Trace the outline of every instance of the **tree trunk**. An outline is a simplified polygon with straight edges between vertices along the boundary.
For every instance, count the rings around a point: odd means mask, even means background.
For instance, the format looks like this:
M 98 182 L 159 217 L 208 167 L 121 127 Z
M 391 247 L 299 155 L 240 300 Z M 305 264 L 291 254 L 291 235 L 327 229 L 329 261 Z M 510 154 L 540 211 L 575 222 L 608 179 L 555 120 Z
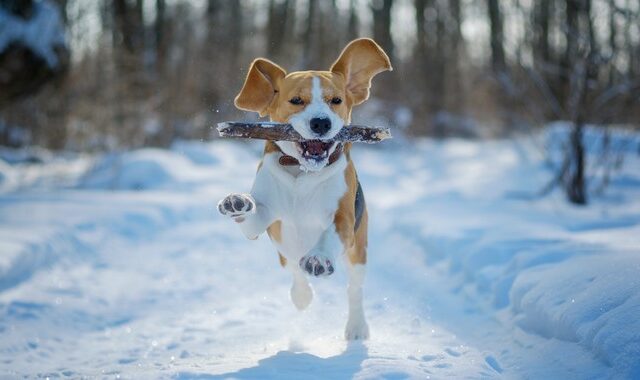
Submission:
M 232 1 L 231 4 L 229 27 L 231 48 L 231 63 L 237 67 L 240 65 L 240 60 L 244 38 L 242 3 L 241 1 Z
M 416 35 L 416 44 L 415 57 L 419 62 L 419 64 L 422 64 L 423 58 L 427 45 L 427 36 L 425 24 L 425 15 L 427 0 L 414 0 L 415 13 Z
M 612 57 L 615 57 L 618 53 L 618 49 L 616 40 L 617 36 L 616 13 L 617 13 L 616 9 L 615 0 L 609 0 L 608 4 L 609 16 L 609 48 L 610 48 Z M 615 58 L 609 68 L 609 81 L 608 85 L 611 86 L 615 83 L 616 77 L 615 62 Z
M 465 100 L 463 71 L 461 65 L 463 58 L 462 54 L 464 42 L 462 32 L 463 17 L 462 13 L 460 0 L 451 0 L 450 3 L 452 17 L 454 22 L 454 26 L 451 37 L 451 46 L 452 56 L 448 58 L 450 71 L 448 76 L 451 80 L 452 96 L 453 102 L 450 108 L 457 113 L 463 112 L 466 102 Z
M 503 20 L 499 2 L 498 0 L 488 0 L 488 8 L 490 23 L 490 36 L 491 52 L 492 67 L 495 73 L 505 72 L 506 66 L 503 36 Z
M 348 29 L 347 34 L 348 41 L 351 41 L 359 36 L 359 19 L 357 13 L 356 0 L 350 0 L 349 11 Z
M 394 61 L 394 47 L 391 35 L 391 11 L 393 4 L 393 0 L 378 0 L 371 3 L 371 8 L 373 15 L 373 38 L 386 52 L 392 62 Z
M 331 52 L 340 51 L 341 48 L 340 43 L 340 35 L 339 30 L 336 29 L 336 25 L 339 25 L 338 12 L 336 0 L 331 0 L 329 1 L 323 1 L 324 7 L 322 14 L 321 22 L 319 26 L 320 40 L 320 50 L 322 53 L 323 58 L 321 62 L 318 62 L 323 66 L 319 68 L 327 67 L 332 63 L 333 57 L 329 58 Z M 328 57 L 330 61 L 326 61 Z
M 570 152 L 572 164 L 569 169 L 569 179 L 566 185 L 566 191 L 569 201 L 578 205 L 585 205 L 587 202 L 585 175 L 585 155 L 583 141 L 583 120 L 577 119 L 574 124 L 570 139 L 571 150 Z
M 285 45 L 287 27 L 290 23 L 290 16 L 289 12 L 291 9 L 291 0 L 287 0 L 279 4 L 276 0 L 270 0 L 269 4 L 267 30 L 267 55 L 276 61 L 282 52 Z
M 375 0 L 370 3 L 373 19 L 373 39 L 385 50 L 393 66 L 395 63 L 394 45 L 391 35 L 391 12 L 393 4 L 393 0 Z M 391 72 L 381 76 L 375 80 L 377 85 L 373 86 L 372 93 L 375 95 L 388 100 L 396 97 L 400 84 L 396 77 L 396 72 Z
M 565 71 L 566 78 L 569 82 L 567 98 L 567 108 L 573 127 L 570 138 L 570 146 L 568 154 L 569 167 L 565 179 L 565 190 L 569 201 L 575 204 L 582 205 L 587 203 L 585 172 L 585 155 L 583 141 L 583 128 L 587 110 L 588 81 L 593 71 L 592 65 L 595 46 L 589 46 L 581 49 L 580 41 L 588 41 L 589 45 L 594 44 L 593 30 L 590 20 L 590 0 L 566 0 L 566 24 L 567 48 L 565 52 L 565 60 L 566 64 Z
M 442 3 L 436 3 L 436 49 L 434 59 L 432 59 L 434 71 L 431 86 L 431 90 L 435 96 L 431 108 L 433 113 L 436 114 L 445 110 L 445 100 L 447 96 L 446 91 L 446 70 L 448 51 L 449 47 L 446 40 L 446 11 Z M 436 137 L 444 137 L 445 133 L 445 126 L 441 123 L 436 123 L 435 133 Z
M 588 55 L 595 58 L 599 55 L 599 48 L 598 41 L 596 35 L 591 12 L 592 12 L 592 0 L 582 0 L 582 7 L 581 11 L 583 20 L 587 27 L 589 48 L 588 49 Z M 598 69 L 598 66 L 592 64 L 592 62 L 589 62 L 589 75 L 597 77 L 597 72 L 595 73 L 592 71 Z
M 627 78 L 633 78 L 640 75 L 640 69 L 636 66 L 640 65 L 640 42 L 634 45 L 633 40 L 633 34 L 630 27 L 635 23 L 638 23 L 640 19 L 640 11 L 634 14 L 631 13 L 631 1 L 627 0 L 625 3 L 625 7 L 628 11 L 626 17 L 624 30 L 625 50 L 627 50 L 627 54 L 629 62 L 627 66 L 627 72 L 626 74 Z
M 537 66 L 541 67 L 551 64 L 551 59 L 549 45 L 549 35 L 551 12 L 551 5 L 550 0 L 537 0 L 534 11 L 534 23 L 533 27 L 535 32 L 534 37 L 534 58 Z
M 302 67 L 307 69 L 312 62 L 317 62 L 318 58 L 318 47 L 316 43 L 316 38 L 318 11 L 318 0 L 308 0 L 306 27 L 303 39 L 303 48 Z
M 579 6 L 578 2 L 581 0 L 566 0 L 565 29 L 566 45 L 563 62 L 563 78 L 565 93 L 564 99 L 569 99 L 570 94 L 568 94 L 571 78 L 575 65 L 575 61 L 578 54 L 578 40 L 580 31 L 578 22 Z
M 156 0 L 156 18 L 154 27 L 156 55 L 156 67 L 158 71 L 162 71 L 165 65 L 167 49 L 166 22 L 166 0 Z
M 133 8 L 127 0 L 114 0 L 113 4 L 114 32 L 114 42 L 117 48 L 120 41 L 127 52 L 133 54 L 139 52 L 142 46 L 143 39 L 142 36 L 142 4 L 139 0 Z

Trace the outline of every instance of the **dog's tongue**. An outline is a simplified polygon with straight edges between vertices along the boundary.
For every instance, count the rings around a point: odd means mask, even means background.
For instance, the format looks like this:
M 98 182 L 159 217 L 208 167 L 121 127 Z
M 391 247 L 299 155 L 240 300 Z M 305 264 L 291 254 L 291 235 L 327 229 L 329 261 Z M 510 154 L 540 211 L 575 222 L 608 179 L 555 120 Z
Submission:
M 326 144 L 321 141 L 310 141 L 306 142 L 306 150 L 309 154 L 314 155 L 322 155 L 326 149 L 325 150 L 325 145 Z

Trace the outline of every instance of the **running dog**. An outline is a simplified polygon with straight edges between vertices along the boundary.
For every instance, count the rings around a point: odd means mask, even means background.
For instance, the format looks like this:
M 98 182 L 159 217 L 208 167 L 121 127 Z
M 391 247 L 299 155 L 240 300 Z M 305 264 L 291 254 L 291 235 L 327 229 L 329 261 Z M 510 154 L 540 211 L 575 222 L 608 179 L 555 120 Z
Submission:
M 363 38 L 350 42 L 328 71 L 304 71 L 288 73 L 280 66 L 264 58 L 258 58 L 252 62 L 243 86 L 235 101 L 236 108 L 259 113 L 261 117 L 269 116 L 271 121 L 290 124 L 306 140 L 302 142 L 268 141 L 250 194 L 232 193 L 219 202 L 218 211 L 236 221 L 247 238 L 255 239 L 265 230 L 278 251 L 281 265 L 292 272 L 291 300 L 298 309 L 304 310 L 310 303 L 314 294 L 306 276 L 324 277 L 332 274 L 339 256 L 343 257 L 347 267 L 349 312 L 345 333 L 346 340 L 367 339 L 370 335 L 362 304 L 362 289 L 367 258 L 367 233 L 368 219 L 364 196 L 350 154 L 351 144 L 334 141 L 336 134 L 350 122 L 352 108 L 368 99 L 372 78 L 379 73 L 392 69 L 388 56 L 374 40 Z

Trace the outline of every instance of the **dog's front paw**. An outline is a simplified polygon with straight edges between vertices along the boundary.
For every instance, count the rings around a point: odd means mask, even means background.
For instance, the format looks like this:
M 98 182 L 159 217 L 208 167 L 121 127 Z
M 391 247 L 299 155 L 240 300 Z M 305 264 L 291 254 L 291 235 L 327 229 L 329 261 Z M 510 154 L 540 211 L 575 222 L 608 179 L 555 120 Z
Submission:
M 364 318 L 349 318 L 345 330 L 345 340 L 365 340 L 369 338 L 369 327 Z
M 309 274 L 319 277 L 320 276 L 329 276 L 334 272 L 334 268 L 331 261 L 327 258 L 323 256 L 317 255 L 308 255 L 301 258 L 299 263 L 300 267 Z
M 218 211 L 223 215 L 228 216 L 237 220 L 240 219 L 246 215 L 255 213 L 256 207 L 254 199 L 248 194 L 239 194 L 233 193 L 221 200 L 218 204 Z

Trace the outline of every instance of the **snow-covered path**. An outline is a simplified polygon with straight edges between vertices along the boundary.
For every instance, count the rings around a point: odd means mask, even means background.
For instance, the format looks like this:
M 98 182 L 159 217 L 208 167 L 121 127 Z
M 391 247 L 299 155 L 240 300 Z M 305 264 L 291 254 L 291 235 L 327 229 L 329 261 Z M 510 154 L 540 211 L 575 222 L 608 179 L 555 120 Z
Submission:
M 342 267 L 330 278 L 314 280 L 315 299 L 308 311 L 297 312 L 287 297 L 291 280 L 265 236 L 256 241 L 245 240 L 234 224 L 214 213 L 215 202 L 228 192 L 248 190 L 254 173 L 258 147 L 227 143 L 177 145 L 170 151 L 147 150 L 107 158 L 71 187 L 40 174 L 25 174 L 38 168 L 17 165 L 5 168 L 5 183 L 14 187 L 0 198 L 0 376 L 131 378 L 407 378 L 631 378 L 640 373 L 640 326 L 635 317 L 640 309 L 640 260 L 636 256 L 640 241 L 640 176 L 637 157 L 631 157 L 621 183 L 612 185 L 610 195 L 588 210 L 572 209 L 555 196 L 531 203 L 512 194 L 540 187 L 547 175 L 531 147 L 511 142 L 422 142 L 408 149 L 360 149 L 354 155 L 366 194 L 372 221 L 365 305 L 373 338 L 363 343 L 348 344 L 341 339 L 346 318 L 345 275 Z M 87 168 L 77 161 L 68 171 L 81 174 Z

